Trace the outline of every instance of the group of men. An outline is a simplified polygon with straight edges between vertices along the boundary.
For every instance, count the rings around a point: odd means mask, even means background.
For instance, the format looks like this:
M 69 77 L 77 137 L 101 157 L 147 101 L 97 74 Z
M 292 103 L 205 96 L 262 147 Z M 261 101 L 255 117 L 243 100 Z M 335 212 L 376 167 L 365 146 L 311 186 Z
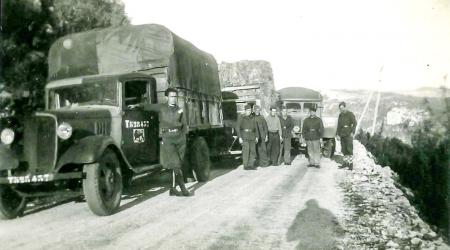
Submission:
M 239 117 L 237 122 L 236 129 L 239 141 L 242 145 L 242 156 L 244 169 L 249 170 L 255 170 L 257 166 L 266 167 L 270 165 L 275 166 L 282 164 L 291 165 L 291 145 L 292 131 L 294 124 L 292 117 L 287 114 L 287 110 L 284 106 L 280 116 L 278 116 L 276 106 L 270 107 L 270 114 L 266 117 L 261 116 L 261 106 L 255 105 L 253 114 L 251 105 L 246 105 L 244 115 Z
M 254 170 L 258 167 L 277 166 L 284 162 L 284 165 L 291 165 L 291 139 L 293 135 L 294 122 L 291 116 L 289 116 L 287 108 L 283 106 L 281 111 L 281 115 L 277 115 L 277 109 L 274 105 L 270 107 L 270 114 L 266 117 L 261 116 L 261 108 L 256 104 L 253 111 L 251 105 L 247 104 L 243 115 L 238 118 L 237 125 L 237 135 L 242 146 L 242 155 L 243 165 L 245 170 Z M 320 168 L 321 148 L 323 144 L 322 139 L 324 131 L 324 127 L 321 118 L 316 115 L 316 107 L 312 106 L 309 110 L 309 116 L 303 120 L 302 135 L 306 143 L 309 162 L 308 167 L 313 167 Z M 340 114 L 338 120 L 337 135 L 340 139 L 342 152 L 344 154 L 343 163 L 339 168 L 346 168 L 353 170 L 353 138 L 355 131 L 357 122 L 353 113 L 347 110 L 345 102 L 339 103 Z
M 242 157 L 245 170 L 255 170 L 257 165 L 264 167 L 271 165 L 278 166 L 284 161 L 284 165 L 291 165 L 291 141 L 294 122 L 286 107 L 282 108 L 280 117 L 275 106 L 270 106 L 270 114 L 266 117 L 261 116 L 261 108 L 255 104 L 253 114 L 251 105 L 245 105 L 245 115 L 239 117 L 237 123 L 237 132 L 239 141 L 242 145 Z M 169 87 L 165 92 L 168 104 L 161 107 L 159 111 L 160 115 L 159 126 L 161 138 L 161 158 L 164 168 L 172 170 L 173 179 L 169 194 L 175 196 L 190 196 L 194 195 L 185 186 L 183 175 L 181 168 L 186 149 L 186 138 L 188 127 L 183 109 L 177 106 L 178 90 Z M 316 114 L 316 108 L 311 107 L 309 116 L 303 121 L 302 134 L 306 141 L 308 151 L 310 167 L 320 167 L 321 143 L 324 129 L 322 121 Z M 340 138 L 344 161 L 343 167 L 352 168 L 353 140 L 356 124 L 355 117 L 352 112 L 346 110 L 346 106 L 344 102 L 338 104 L 342 114 L 339 115 L 337 133 Z M 175 187 L 179 186 L 180 191 Z M 259 162 L 256 166 L 255 161 Z

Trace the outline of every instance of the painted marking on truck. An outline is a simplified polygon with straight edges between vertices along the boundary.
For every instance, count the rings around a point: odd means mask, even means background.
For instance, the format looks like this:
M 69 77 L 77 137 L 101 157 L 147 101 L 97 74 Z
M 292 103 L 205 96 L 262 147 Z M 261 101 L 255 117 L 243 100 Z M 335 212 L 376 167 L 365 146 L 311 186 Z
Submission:
M 128 128 L 145 128 L 150 126 L 150 121 L 144 120 L 146 121 L 139 121 L 125 120 L 125 127 Z
M 143 143 L 145 140 L 145 136 L 144 129 L 133 129 L 133 142 L 136 143 Z

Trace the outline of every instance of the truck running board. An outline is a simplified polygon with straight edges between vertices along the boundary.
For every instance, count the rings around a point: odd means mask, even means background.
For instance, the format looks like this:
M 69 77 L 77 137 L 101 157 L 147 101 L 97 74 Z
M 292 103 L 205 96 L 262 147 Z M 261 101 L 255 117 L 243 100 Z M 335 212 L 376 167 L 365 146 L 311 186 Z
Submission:
M 158 163 L 159 164 L 149 165 L 141 166 L 133 168 L 134 174 L 141 174 L 154 170 L 161 168 L 162 168 L 162 165 Z

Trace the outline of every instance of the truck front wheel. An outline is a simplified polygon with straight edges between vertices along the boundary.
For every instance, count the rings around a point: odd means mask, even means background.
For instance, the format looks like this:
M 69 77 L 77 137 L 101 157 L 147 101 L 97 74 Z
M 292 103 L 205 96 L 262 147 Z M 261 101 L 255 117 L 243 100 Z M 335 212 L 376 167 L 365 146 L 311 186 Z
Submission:
M 190 161 L 193 169 L 199 182 L 205 182 L 209 180 L 210 172 L 210 164 L 211 166 L 209 150 L 206 140 L 202 137 L 198 137 L 193 140 L 192 146 L 192 150 L 190 154 Z
M 120 167 L 120 163 L 115 153 L 111 150 L 107 148 L 98 162 L 99 163 L 91 164 L 86 164 L 83 169 L 86 175 L 85 179 L 83 181 L 83 191 L 89 207 L 94 214 L 101 216 L 111 215 L 117 210 L 120 204 L 123 186 L 122 180 L 122 176 Z
M 14 190 L 10 187 L 5 185 L 0 185 L 0 219 L 13 219 L 22 215 L 25 209 L 26 205 L 26 198 L 21 196 Z

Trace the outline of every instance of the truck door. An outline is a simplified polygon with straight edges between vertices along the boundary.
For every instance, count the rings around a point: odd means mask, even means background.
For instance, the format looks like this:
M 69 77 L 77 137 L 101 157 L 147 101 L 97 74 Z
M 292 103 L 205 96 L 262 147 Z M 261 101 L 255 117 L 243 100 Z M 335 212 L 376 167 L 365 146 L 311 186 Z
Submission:
M 156 103 L 156 83 L 154 78 L 148 77 L 150 78 L 142 78 L 123 81 L 123 110 L 124 112 L 122 122 L 122 149 L 128 160 L 133 166 L 137 166 L 155 163 L 158 161 L 159 155 L 158 113 L 154 111 L 145 111 L 141 108 L 136 108 L 132 106 L 134 105 L 142 103 L 149 104 Z

